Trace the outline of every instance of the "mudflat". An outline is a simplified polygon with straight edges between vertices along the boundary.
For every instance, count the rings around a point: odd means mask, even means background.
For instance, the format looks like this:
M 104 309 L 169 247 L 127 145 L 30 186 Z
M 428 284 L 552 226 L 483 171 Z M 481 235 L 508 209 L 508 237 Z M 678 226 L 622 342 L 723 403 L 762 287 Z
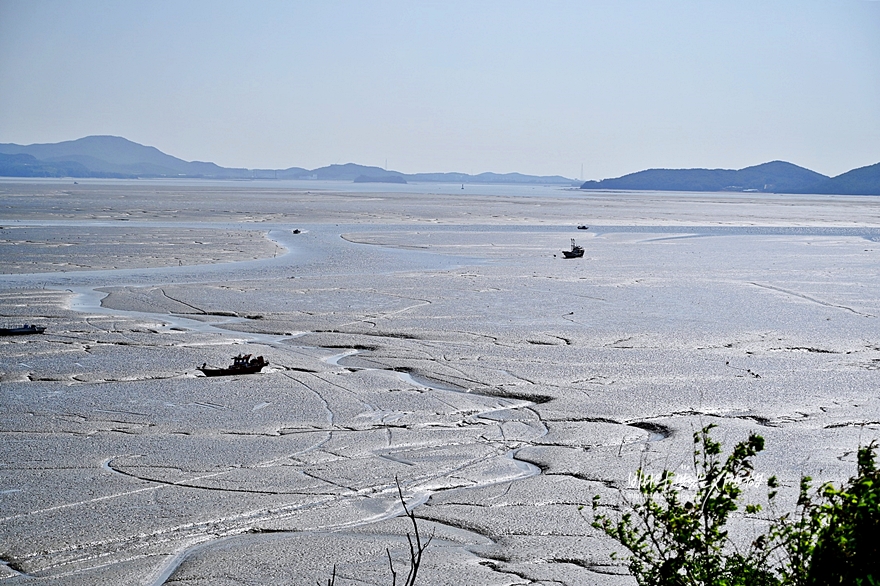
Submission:
M 336 566 L 336 584 L 391 584 L 388 556 L 405 573 L 409 525 L 398 498 L 397 481 L 425 536 L 433 534 L 418 584 L 635 584 L 623 566 L 609 558 L 616 545 L 590 526 L 589 504 L 595 494 L 612 503 L 631 490 L 636 468 L 674 469 L 687 481 L 693 431 L 710 422 L 728 447 L 755 429 L 767 440 L 749 493 L 761 495 L 761 479 L 776 474 L 790 503 L 802 473 L 820 480 L 842 480 L 854 474 L 856 448 L 880 437 L 880 200 L 870 197 L 676 193 L 614 193 L 494 186 L 363 185 L 305 182 L 2 181 L 0 193 L 0 326 L 45 325 L 44 334 L 0 338 L 0 576 L 5 584 L 324 584 Z M 205 378 L 197 365 L 227 366 L 236 354 L 262 355 L 270 364 L 257 374 Z M 562 259 L 572 237 L 586 249 L 583 259 Z

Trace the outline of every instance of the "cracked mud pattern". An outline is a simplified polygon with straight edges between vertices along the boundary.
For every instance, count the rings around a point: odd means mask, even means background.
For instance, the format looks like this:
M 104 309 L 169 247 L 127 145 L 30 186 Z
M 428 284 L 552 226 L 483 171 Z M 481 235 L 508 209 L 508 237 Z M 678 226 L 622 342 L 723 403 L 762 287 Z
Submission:
M 779 475 L 792 499 L 800 474 L 836 481 L 852 475 L 856 447 L 880 436 L 880 349 L 879 208 L 871 198 L 614 194 L 579 195 L 549 189 L 529 196 L 497 194 L 426 198 L 424 194 L 351 193 L 311 187 L 199 186 L 126 182 L 77 185 L 0 182 L 0 233 L 8 241 L 0 260 L 0 325 L 46 324 L 43 336 L 0 337 L 0 582 L 11 584 L 133 584 L 156 585 L 315 584 L 337 566 L 337 584 L 389 584 L 386 548 L 403 568 L 408 525 L 396 497 L 396 477 L 426 534 L 434 533 L 419 584 L 634 584 L 609 556 L 615 545 L 591 528 L 587 505 L 597 493 L 613 504 L 639 465 L 674 468 L 687 483 L 691 432 L 710 421 L 719 425 L 717 437 L 730 444 L 756 429 L 768 440 L 756 476 Z M 239 352 L 265 356 L 271 365 L 258 374 L 205 379 L 194 367 L 203 363 L 221 367 Z M 583 260 L 560 259 L 571 236 L 588 249 Z M 130 219 L 125 230 L 106 230 L 108 219 Z M 125 263 L 105 262 L 123 250 Z M 237 248 L 245 236 L 254 248 Z

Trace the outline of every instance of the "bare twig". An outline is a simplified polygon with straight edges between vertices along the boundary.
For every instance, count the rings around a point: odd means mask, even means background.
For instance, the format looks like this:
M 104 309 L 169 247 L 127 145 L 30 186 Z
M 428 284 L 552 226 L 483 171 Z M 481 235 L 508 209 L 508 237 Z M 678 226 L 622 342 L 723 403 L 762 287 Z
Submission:
M 404 510 L 405 515 L 410 519 L 413 527 L 413 534 L 408 533 L 407 536 L 410 552 L 410 557 L 409 570 L 403 586 L 415 586 L 419 569 L 420 569 L 424 552 L 430 544 L 434 537 L 434 531 L 423 544 L 422 538 L 414 512 L 407 507 L 399 480 L 396 476 L 395 481 L 397 486 L 399 498 Z M 391 586 L 397 586 L 397 575 L 389 549 L 385 548 L 392 577 L 392 582 Z M 327 582 L 327 586 L 335 586 L 336 568 L 334 564 L 332 576 Z M 321 586 L 320 581 L 317 586 Z
M 392 572 L 392 586 L 396 586 L 396 580 L 397 574 L 395 570 L 394 569 L 393 562 L 390 555 L 390 551 L 387 547 L 386 549 L 386 553 L 388 558 L 391 574 Z
M 334 564 L 331 578 L 327 580 L 327 586 L 334 586 L 335 584 L 336 572 L 336 565 Z M 318 586 L 322 586 L 321 585 L 320 581 L 317 582 Z
M 421 565 L 423 553 L 428 547 L 434 536 L 433 532 L 424 544 L 422 543 L 421 536 L 414 512 L 407 508 L 403 495 L 399 479 L 395 476 L 395 480 L 398 490 L 398 494 L 406 515 L 410 520 L 413 526 L 413 535 L 407 534 L 410 552 L 410 568 L 404 586 L 415 586 L 417 575 Z M 392 572 L 394 572 L 393 567 L 392 563 Z M 415 541 L 412 540 L 414 535 Z M 394 575 L 396 580 L 396 573 Z

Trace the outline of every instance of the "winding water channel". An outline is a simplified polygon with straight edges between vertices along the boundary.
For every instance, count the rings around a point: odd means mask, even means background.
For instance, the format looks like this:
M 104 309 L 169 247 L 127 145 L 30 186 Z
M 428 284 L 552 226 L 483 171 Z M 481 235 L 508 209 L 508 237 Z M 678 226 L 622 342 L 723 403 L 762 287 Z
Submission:
M 309 400 L 323 403 L 327 421 L 301 434 L 311 434 L 295 452 L 291 451 L 284 456 L 309 454 L 321 449 L 333 438 L 350 437 L 349 444 L 358 444 L 358 433 L 365 431 L 375 434 L 409 432 L 406 409 L 388 405 L 398 397 L 390 393 L 389 386 L 402 386 L 407 400 L 416 401 L 421 394 L 448 408 L 444 414 L 457 420 L 441 422 L 449 428 L 492 430 L 481 441 L 486 454 L 455 454 L 446 458 L 445 468 L 435 469 L 423 462 L 415 481 L 406 487 L 407 508 L 419 507 L 434 496 L 472 489 L 484 489 L 499 483 L 512 483 L 541 476 L 542 470 L 519 453 L 548 436 L 548 425 L 539 413 L 534 402 L 500 390 L 496 393 L 482 394 L 470 388 L 449 383 L 450 377 L 437 373 L 433 378 L 429 360 L 422 361 L 419 368 L 381 366 L 381 360 L 372 360 L 370 348 L 346 340 L 334 342 L 334 336 L 343 334 L 334 329 L 320 331 L 304 326 L 292 329 L 288 325 L 277 330 L 285 333 L 259 333 L 246 326 L 253 325 L 244 313 L 231 312 L 202 314 L 194 306 L 192 313 L 151 312 L 134 309 L 120 309 L 103 305 L 107 296 L 124 288 L 153 288 L 176 285 L 197 286 L 202 283 L 263 282 L 307 276 L 321 278 L 331 273 L 342 281 L 355 282 L 366 275 L 412 273 L 412 280 L 428 278 L 432 271 L 446 271 L 460 267 L 472 268 L 488 262 L 487 258 L 473 258 L 417 248 L 401 249 L 393 244 L 375 245 L 346 240 L 343 236 L 353 231 L 363 234 L 400 231 L 441 233 L 451 229 L 478 232 L 480 227 L 409 226 L 399 227 L 384 225 L 309 225 L 181 222 L 128 222 L 132 228 L 179 227 L 265 231 L 266 237 L 277 246 L 278 253 L 274 257 L 223 263 L 169 267 L 72 271 L 65 272 L 8 274 L 0 275 L 0 286 L 7 290 L 43 288 L 73 292 L 69 308 L 84 315 L 129 318 L 134 321 L 165 324 L 159 330 L 190 333 L 220 339 L 227 343 L 269 348 L 278 355 L 297 353 L 316 366 L 311 370 L 293 368 L 274 358 L 265 373 L 247 379 L 252 388 L 261 386 L 260 380 L 280 379 L 282 384 L 308 386 L 293 378 L 294 373 L 302 379 L 312 376 L 328 387 L 343 379 L 360 377 L 357 389 L 373 386 L 385 392 L 380 401 L 359 397 L 353 397 L 348 420 L 358 419 L 362 426 L 334 427 L 336 414 L 318 391 L 310 388 Z M 312 525 L 298 533 L 318 535 L 336 531 L 340 534 L 399 516 L 403 512 L 390 477 L 352 491 L 340 484 L 337 494 L 315 492 L 297 502 L 280 503 L 276 506 L 246 505 L 222 519 L 197 520 L 175 537 L 175 528 L 163 529 L 160 537 L 176 548 L 173 553 L 149 554 L 162 556 L 163 561 L 150 568 L 147 585 L 158 586 L 165 583 L 183 565 L 216 547 L 236 545 L 257 539 L 283 539 L 287 529 L 276 529 L 277 524 L 305 511 L 313 515 Z M 643 233 L 652 235 L 644 241 L 663 246 L 697 240 L 703 237 L 752 235 L 857 237 L 867 242 L 880 241 L 880 229 L 831 227 L 795 228 L 655 227 L 592 227 L 590 234 Z M 228 494 L 288 495 L 278 484 L 268 488 L 233 488 L 214 481 L 213 477 L 230 471 L 197 473 L 193 471 L 185 478 L 162 479 L 148 466 L 139 467 L 132 454 L 120 454 L 100 461 L 100 473 L 114 476 L 115 481 L 148 483 L 150 487 L 182 487 L 194 491 L 223 491 Z M 565 380 L 578 379 L 572 394 L 580 398 L 599 388 L 605 377 L 639 363 L 629 355 L 638 352 L 622 337 L 608 337 L 607 344 L 596 350 L 595 355 L 603 360 L 612 351 L 627 354 L 618 362 L 609 361 L 604 371 L 584 374 L 580 371 Z M 555 472 L 557 478 L 568 475 L 587 482 L 603 483 L 602 478 L 568 472 L 566 449 L 580 457 L 587 451 L 573 437 L 583 429 L 576 425 L 590 423 L 594 412 L 586 410 L 567 420 L 567 413 L 557 414 L 560 429 L 571 423 L 567 437 L 558 436 L 559 463 Z M 606 416 L 595 420 L 602 424 L 616 427 L 614 433 L 623 428 L 638 432 L 639 442 L 657 442 L 669 437 L 669 431 L 651 418 L 622 417 L 613 420 Z M 515 360 L 534 348 L 551 350 L 566 343 L 564 336 L 552 337 L 549 326 L 541 335 L 531 333 L 526 326 L 521 339 L 520 354 L 498 352 L 504 359 Z M 525 313 L 530 311 L 535 301 L 551 295 L 562 279 L 553 273 L 554 282 L 546 286 L 537 277 L 529 285 L 534 288 L 521 296 Z M 273 399 L 254 393 L 241 417 L 245 428 L 250 413 L 261 414 L 270 410 Z M 399 466 L 415 466 L 391 449 L 374 449 L 371 455 L 386 464 L 390 461 Z M 279 456 L 272 455 L 243 467 L 242 475 L 273 469 Z M 98 228 L 109 224 L 105 222 L 37 222 L 17 224 L 48 227 L 83 226 Z M 411 348 L 402 343 L 395 345 L 383 339 L 383 343 L 400 353 L 390 357 L 404 363 L 411 358 L 407 353 Z M 321 517 L 322 507 L 335 507 L 348 507 L 359 514 Z M 565 230 L 557 225 L 532 228 L 535 233 L 548 233 L 555 239 Z M 796 302 L 809 301 L 824 311 L 839 309 L 839 305 L 816 303 L 813 297 L 798 296 Z M 480 469 L 464 481 L 448 479 L 468 466 Z M 396 312 L 419 306 L 414 297 L 387 311 Z M 482 303 L 481 295 L 489 290 L 483 282 L 468 291 Z M 591 309 L 607 303 L 604 297 L 588 297 Z M 421 430 L 441 425 L 440 421 L 418 421 Z M 570 282 L 584 280 L 583 275 L 573 272 L 562 276 Z M 567 317 L 574 315 L 574 310 L 566 306 L 552 309 Z M 652 267 L 636 266 L 633 283 Z M 474 309 L 474 314 L 495 309 L 488 302 Z M 792 293 L 762 286 L 761 293 L 766 290 L 776 296 Z M 588 323 L 590 317 L 581 307 L 577 306 L 578 318 Z M 657 414 L 655 419 L 661 421 L 675 410 L 670 408 Z M 677 391 L 659 399 L 660 404 L 677 396 L 680 387 L 674 387 Z M 538 358 L 549 364 L 559 355 L 547 354 Z M 534 264 L 526 269 L 516 268 L 520 274 L 536 273 Z M 719 342 L 718 347 L 735 342 L 736 335 Z M 195 380 L 191 371 L 179 376 L 191 383 Z M 624 440 L 617 434 L 620 450 L 614 445 L 614 451 L 618 453 L 624 449 Z M 475 329 L 458 335 L 482 336 L 481 332 Z M 516 427 L 520 434 L 512 439 L 505 434 Z M 627 283 L 621 277 L 614 286 L 622 290 Z M 638 357 L 652 359 L 654 348 Z M 326 345 L 306 343 L 307 339 L 322 340 Z M 510 231 L 514 228 L 494 226 L 494 231 Z M 472 274 L 462 270 L 461 280 L 470 279 Z M 629 395 L 635 402 L 644 399 L 640 394 Z M 455 399 L 468 399 L 465 409 Z M 353 333 L 343 332 L 352 336 L 363 334 L 364 328 Z M 197 404 L 206 409 L 218 407 L 203 403 Z M 439 414 L 426 410 L 426 419 Z M 253 436 L 269 432 L 248 430 Z M 688 359 L 697 352 L 688 347 Z M 725 355 L 725 359 L 745 359 L 738 355 L 734 358 Z M 457 463 L 449 463 L 457 457 L 463 458 Z M 425 462 L 433 456 L 426 451 Z M 500 366 L 496 370 L 503 374 L 506 370 Z M 540 262 L 549 261 L 549 253 Z M 541 381 L 541 371 L 534 378 Z M 595 380 L 586 378 L 597 373 Z M 519 301 L 513 296 L 504 299 Z M 567 269 L 578 265 L 563 265 Z M 418 318 L 427 320 L 430 314 Z M 294 235 L 293 228 L 301 232 Z
M 29 287 L 62 288 L 75 294 L 70 301 L 70 309 L 84 314 L 127 318 L 164 324 L 163 329 L 195 332 L 233 339 L 242 344 L 270 347 L 283 352 L 295 349 L 321 352 L 319 348 L 296 345 L 296 338 L 306 335 L 307 331 L 293 332 L 283 335 L 233 331 L 226 327 L 248 321 L 242 316 L 211 316 L 210 320 L 198 319 L 184 315 L 108 308 L 101 303 L 108 295 L 106 287 L 149 286 L 182 283 L 273 278 L 317 257 L 312 240 L 312 248 L 302 248 L 303 236 L 288 229 L 268 230 L 266 236 L 283 251 L 273 258 L 206 265 L 134 269 L 122 269 L 2 275 L 0 281 L 6 287 Z M 172 555 L 156 570 L 149 584 L 153 586 L 164 584 L 180 565 L 196 553 L 232 540 L 246 540 L 254 538 L 248 531 L 253 524 L 286 517 L 307 506 L 327 506 L 331 500 L 349 498 L 341 494 L 337 497 L 319 497 L 309 503 L 248 516 L 244 523 L 233 523 L 224 535 L 211 530 L 198 537 L 198 531 L 188 531 L 190 544 Z M 461 393 L 479 397 L 477 393 L 433 380 L 427 376 L 385 369 L 348 366 L 345 361 L 362 351 L 355 349 L 339 352 L 330 348 L 321 360 L 329 366 L 346 371 L 372 371 L 391 375 L 408 387 L 431 393 Z M 318 533 L 349 530 L 354 527 L 368 525 L 402 514 L 403 509 L 394 498 L 396 487 L 386 486 L 370 498 L 382 497 L 386 503 L 373 514 L 339 523 L 331 521 L 313 532 Z M 533 403 L 519 399 L 486 396 L 486 406 L 467 417 L 495 426 L 504 421 L 508 412 L 527 410 Z M 393 249 L 380 249 L 381 254 L 398 258 L 387 263 L 399 269 L 450 267 L 456 260 L 416 251 L 401 252 Z M 499 482 L 511 482 L 531 477 L 542 473 L 536 465 L 516 459 L 517 449 L 503 451 L 501 457 L 511 462 L 518 472 L 507 471 L 499 478 L 488 476 L 468 488 L 486 487 Z M 418 488 L 408 491 L 406 506 L 411 510 L 447 488 Z M 115 464 L 115 458 L 107 458 L 100 465 L 108 473 L 130 476 Z M 548 432 L 538 417 L 532 417 L 535 439 Z M 329 237 L 335 246 L 363 247 L 341 241 L 337 234 Z M 203 476 L 170 485 L 198 487 L 195 483 Z M 392 423 L 399 414 L 390 413 L 380 423 Z M 328 248 L 331 244 L 324 235 L 319 245 Z M 37 222 L 44 226 L 57 226 L 65 223 Z M 473 466 L 478 461 L 468 461 L 461 466 Z M 100 228 L 101 221 L 88 224 Z M 152 482 L 149 478 L 137 476 L 141 480 Z M 204 228 L 203 223 L 190 226 Z M 232 225 L 214 226 L 227 229 Z M 239 229 L 253 227 L 234 225 Z M 149 222 L 141 226 L 156 226 Z

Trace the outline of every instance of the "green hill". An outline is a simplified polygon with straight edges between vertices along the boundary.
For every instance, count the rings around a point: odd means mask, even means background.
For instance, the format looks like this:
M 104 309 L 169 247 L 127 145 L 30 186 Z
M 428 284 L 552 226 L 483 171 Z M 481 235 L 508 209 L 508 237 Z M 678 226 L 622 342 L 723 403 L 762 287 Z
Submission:
M 599 181 L 587 181 L 580 187 L 584 189 L 623 190 L 690 191 L 747 191 L 789 193 L 799 192 L 829 177 L 784 161 L 774 161 L 738 170 L 714 169 L 652 169 L 626 175 L 618 178 Z
M 171 177 L 229 179 L 271 179 L 324 180 L 398 183 L 402 181 L 470 183 L 515 183 L 572 185 L 572 181 L 560 176 L 540 177 L 512 173 L 504 174 L 484 173 L 475 176 L 459 173 L 429 173 L 410 175 L 375 167 L 354 164 L 332 165 L 312 170 L 296 167 L 284 169 L 261 169 L 225 168 L 209 162 L 187 161 L 165 154 L 154 147 L 144 146 L 121 137 L 109 136 L 90 136 L 76 140 L 47 144 L 20 145 L 8 143 L 0 145 L 0 176 L 25 177 L 118 177 L 129 178 Z
M 807 191 L 811 193 L 826 194 L 857 195 L 880 195 L 880 163 L 855 169 L 840 175 L 820 182 Z
M 91 136 L 79 139 L 57 143 L 24 145 L 10 144 L 0 144 L 0 154 L 27 154 L 41 162 L 47 174 L 54 168 L 58 174 L 38 175 L 45 176 L 100 177 L 179 177 L 240 178 L 251 177 L 248 169 L 231 169 L 204 162 L 188 162 L 164 153 L 154 147 L 144 146 L 121 137 L 107 136 Z M 12 173 L 16 166 L 2 174 Z M 74 173 L 65 172 L 76 169 Z M 70 165 L 75 162 L 79 167 Z
M 66 160 L 42 161 L 29 154 L 6 154 L 0 153 L 0 176 L 27 177 L 73 177 L 77 178 L 92 177 L 132 177 L 129 175 L 94 171 L 77 161 Z

